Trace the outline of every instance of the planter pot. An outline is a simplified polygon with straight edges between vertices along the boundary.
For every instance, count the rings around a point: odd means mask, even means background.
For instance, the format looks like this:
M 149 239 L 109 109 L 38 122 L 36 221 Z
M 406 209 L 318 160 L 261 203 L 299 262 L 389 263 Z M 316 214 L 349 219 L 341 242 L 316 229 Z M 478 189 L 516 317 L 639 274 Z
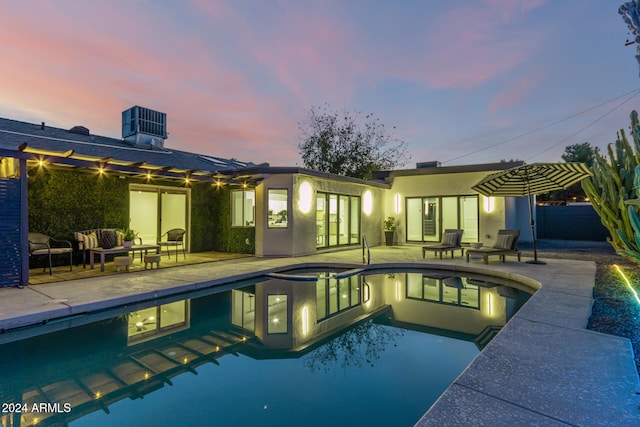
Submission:
M 394 237 L 394 231 L 385 231 L 385 236 L 386 246 L 391 246 L 393 245 Z
M 123 241 L 123 247 L 126 248 L 131 248 L 133 244 L 133 242 L 131 241 Z

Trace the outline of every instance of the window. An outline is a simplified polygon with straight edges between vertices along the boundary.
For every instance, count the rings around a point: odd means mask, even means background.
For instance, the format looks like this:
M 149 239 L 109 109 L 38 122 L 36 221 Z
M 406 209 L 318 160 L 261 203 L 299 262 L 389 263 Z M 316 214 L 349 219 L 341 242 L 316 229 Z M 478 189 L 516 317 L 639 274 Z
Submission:
M 332 316 L 340 312 L 361 304 L 362 295 L 361 282 L 362 279 L 356 275 L 343 279 L 323 278 L 317 281 L 316 286 L 316 296 L 317 320 L 322 320 Z
M 268 307 L 267 314 L 268 318 L 267 319 L 268 324 L 267 331 L 270 334 L 280 334 L 287 333 L 288 312 L 287 301 L 287 295 L 268 295 L 267 300 Z
M 255 190 L 233 190 L 231 193 L 231 225 L 235 227 L 253 227 L 255 224 Z
M 318 193 L 316 200 L 316 247 L 322 247 L 339 246 L 359 243 L 360 229 L 360 215 L 361 207 L 360 196 L 352 196 L 323 193 Z
M 454 305 L 464 307 L 475 309 L 480 309 L 480 293 L 477 285 L 469 283 L 467 278 L 454 276 L 436 276 L 432 277 L 418 273 L 407 273 L 407 290 L 406 295 L 408 299 L 415 299 L 429 301 L 442 304 Z
M 268 228 L 286 228 L 288 223 L 288 191 L 285 189 L 268 189 Z

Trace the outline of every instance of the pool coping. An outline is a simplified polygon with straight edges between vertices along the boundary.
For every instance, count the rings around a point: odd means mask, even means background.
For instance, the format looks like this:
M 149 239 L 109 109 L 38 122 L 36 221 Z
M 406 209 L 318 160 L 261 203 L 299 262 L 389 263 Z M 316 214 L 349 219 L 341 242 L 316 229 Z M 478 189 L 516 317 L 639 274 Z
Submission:
M 591 307 L 595 273 L 595 262 L 551 258 L 544 267 L 516 262 L 482 264 L 478 262 L 465 263 L 463 259 L 422 259 L 419 247 L 373 247 L 372 258 L 383 262 L 367 266 L 366 270 L 394 266 L 442 269 L 489 274 L 518 281 L 538 291 L 461 374 L 416 424 L 420 426 L 443 425 L 500 425 L 504 424 L 585 425 L 636 425 L 640 415 L 640 386 L 629 340 L 586 330 Z M 293 266 L 338 265 L 361 268 L 359 249 L 295 258 L 254 258 L 145 271 L 26 287 L 22 289 L 0 287 L 0 331 L 46 323 L 53 328 L 63 328 L 78 322 L 88 313 L 124 305 L 139 304 L 182 293 L 200 290 L 237 280 L 246 279 Z

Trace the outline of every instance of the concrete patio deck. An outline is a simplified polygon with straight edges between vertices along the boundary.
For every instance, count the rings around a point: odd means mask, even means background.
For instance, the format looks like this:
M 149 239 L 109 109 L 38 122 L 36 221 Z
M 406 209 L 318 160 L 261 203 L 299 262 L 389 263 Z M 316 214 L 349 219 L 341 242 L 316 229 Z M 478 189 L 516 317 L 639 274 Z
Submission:
M 640 424 L 640 387 L 630 342 L 626 339 L 586 330 L 591 308 L 595 271 L 594 262 L 563 259 L 545 259 L 547 265 L 534 265 L 515 262 L 515 258 L 508 258 L 508 263 L 491 262 L 487 266 L 478 261 L 467 263 L 461 257 L 441 260 L 432 258 L 422 259 L 420 247 L 372 247 L 371 260 L 377 266 L 410 263 L 436 268 L 481 272 L 512 278 L 539 289 L 526 304 L 454 382 L 416 425 L 420 426 L 481 425 L 597 425 L 636 426 Z M 317 263 L 348 263 L 361 266 L 361 250 L 356 249 L 295 258 L 261 259 L 255 257 L 60 282 L 17 288 L 0 288 L 0 332 L 55 320 L 57 327 L 68 327 L 87 313 L 209 287 L 228 282 L 230 277 L 239 280 L 293 264 Z

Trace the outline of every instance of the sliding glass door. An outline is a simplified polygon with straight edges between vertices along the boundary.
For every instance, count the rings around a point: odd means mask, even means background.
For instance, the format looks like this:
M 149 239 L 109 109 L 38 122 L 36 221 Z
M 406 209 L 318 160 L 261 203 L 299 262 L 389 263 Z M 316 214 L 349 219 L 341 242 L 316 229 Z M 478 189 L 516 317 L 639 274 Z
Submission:
M 360 197 L 325 193 L 318 193 L 316 201 L 316 247 L 320 248 L 354 244 L 359 244 L 360 226 Z
M 188 206 L 188 193 L 187 189 L 141 185 L 131 185 L 130 190 L 130 228 L 136 231 L 144 244 L 155 244 L 165 232 L 174 228 L 181 228 L 187 230 Z M 189 233 L 185 234 L 185 244 L 188 248 L 186 240 Z
M 430 242 L 438 242 L 441 238 L 442 232 L 446 229 L 464 229 L 462 242 L 474 242 L 478 240 L 478 196 L 449 196 L 447 197 L 419 197 L 406 199 L 406 215 L 407 241 Z

